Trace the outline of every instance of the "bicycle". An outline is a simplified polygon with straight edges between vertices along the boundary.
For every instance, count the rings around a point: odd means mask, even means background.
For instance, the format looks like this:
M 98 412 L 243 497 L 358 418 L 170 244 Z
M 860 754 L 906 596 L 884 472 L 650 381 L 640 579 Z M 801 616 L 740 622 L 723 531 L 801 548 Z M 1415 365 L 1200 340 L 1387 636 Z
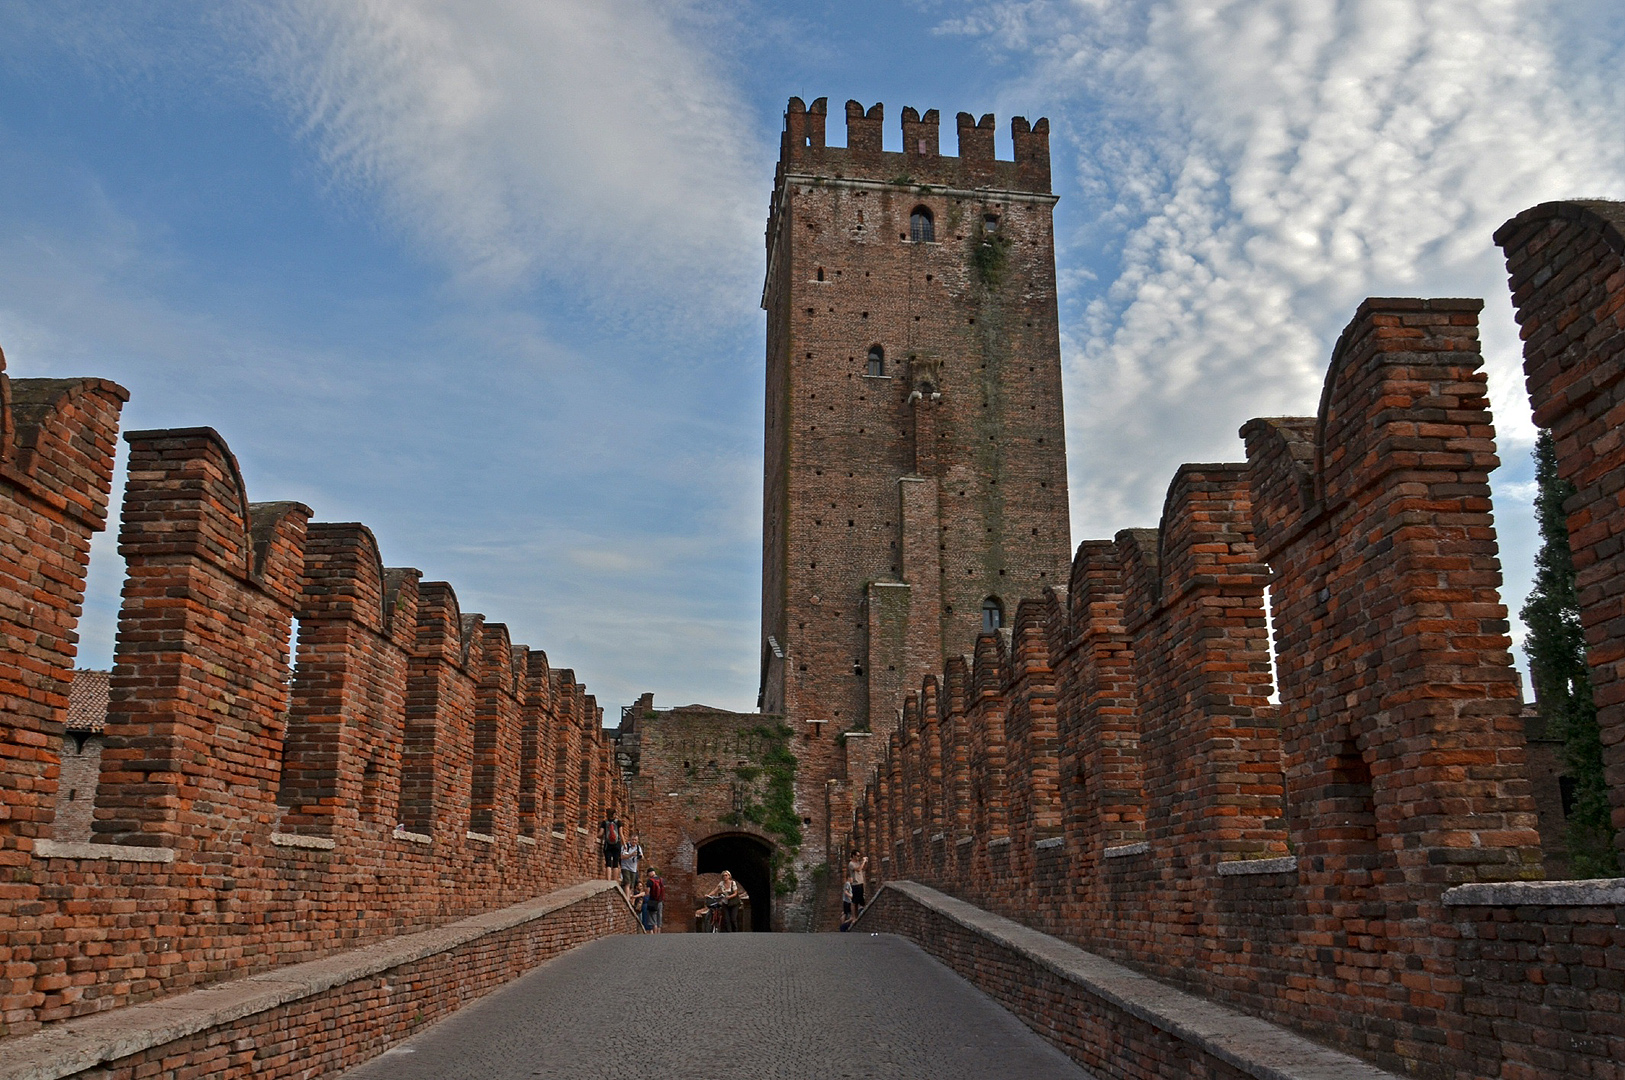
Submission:
M 705 922 L 706 932 L 711 933 L 718 933 L 723 932 L 725 915 L 724 910 L 725 901 L 719 897 L 706 897 L 707 914 Z

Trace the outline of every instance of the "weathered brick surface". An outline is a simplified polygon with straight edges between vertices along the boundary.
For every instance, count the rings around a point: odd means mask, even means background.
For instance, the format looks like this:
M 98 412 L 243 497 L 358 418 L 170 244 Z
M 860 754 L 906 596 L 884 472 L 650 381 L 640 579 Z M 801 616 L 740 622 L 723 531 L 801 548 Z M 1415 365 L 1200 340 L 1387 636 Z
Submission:
M 1552 202 L 1529 209 L 1503 225 L 1494 238 L 1505 252 L 1513 300 L 1524 343 L 1524 370 L 1536 423 L 1553 434 L 1559 475 L 1576 486 L 1577 493 L 1566 505 L 1583 624 L 1613 806 L 1616 841 L 1625 853 L 1625 376 L 1625 204 L 1599 201 Z
M 567 950 L 609 934 L 639 933 L 633 914 L 615 892 L 605 892 L 529 922 L 316 994 L 68 1075 L 85 1080 L 134 1080 L 147 1076 L 231 1078 L 252 1077 L 258 1080 L 337 1075 Z
M 1444 899 L 1452 885 L 1530 881 L 1543 873 L 1487 481 L 1497 461 L 1477 342 L 1477 300 L 1367 300 L 1334 352 L 1318 417 L 1257 420 L 1245 425 L 1246 464 L 1183 466 L 1170 487 L 1160 527 L 1080 544 L 1068 586 L 1021 605 L 1013 633 L 980 637 L 972 660 L 948 663 L 944 679 L 925 681 L 853 810 L 851 842 L 879 851 L 881 876 L 920 881 L 1178 985 L 1289 1026 L 1387 1068 L 1425 1077 L 1620 1075 L 1622 910 L 1524 901 L 1473 906 Z M 946 683 L 949 715 L 939 769 L 922 769 L 921 722 Z M 939 844 L 912 831 L 957 800 L 951 763 L 963 759 L 970 806 Z M 966 940 L 956 964 L 995 963 Z M 1265 623 L 1265 588 L 1274 620 L 1275 681 Z M 917 931 L 958 941 L 933 925 Z
M 56 782 L 89 534 L 103 522 L 121 389 L 91 381 L 9 381 L 0 487 L 0 615 L 4 636 L 4 818 L 0 820 L 4 904 L 0 908 L 0 1034 L 15 1035 L 51 1023 L 302 960 L 516 902 L 599 873 L 585 823 L 598 819 L 616 773 L 595 700 L 540 653 L 509 643 L 505 627 L 461 612 L 449 585 L 421 582 L 417 570 L 385 569 L 371 533 L 363 525 L 311 523 L 298 503 L 249 503 L 231 450 L 211 429 L 134 432 L 119 542 L 128 567 L 90 835 L 48 836 L 53 817 L 69 829 L 75 814 L 57 815 Z M 297 664 L 289 671 L 290 631 L 298 618 Z
M 790 99 L 767 231 L 768 267 L 762 302 L 768 317 L 761 709 L 784 717 L 797 734 L 798 810 L 811 821 L 797 871 L 804 883 L 829 855 L 828 807 L 850 807 L 843 731 L 872 731 L 880 746 L 892 734 L 905 693 L 975 642 L 986 599 L 997 599 L 1009 625 L 1020 597 L 1063 582 L 1069 535 L 1047 121 L 1011 120 L 1015 161 L 994 160 L 993 117 L 958 117 L 958 157 L 940 153 L 938 113 L 902 110 L 903 152 L 881 150 L 882 107 L 847 104 L 847 146 L 826 146 L 826 102 Z M 917 209 L 932 214 L 932 237 L 916 236 L 910 220 Z M 797 898 L 806 925 L 810 885 Z M 871 350 L 880 353 L 879 370 L 870 374 Z
M 1456 937 L 1455 966 L 1462 979 L 1463 1016 L 1455 1026 L 1465 1031 L 1465 1045 L 1476 1053 L 1486 1074 L 1522 1080 L 1561 1076 L 1621 1080 L 1625 1072 L 1625 905 L 1564 906 L 1535 903 L 1454 907 L 1450 916 Z
M 1205 1080 L 1244 1080 L 1257 1074 L 1234 1065 L 1109 1000 L 1086 992 L 1081 986 L 1025 956 L 912 901 L 896 890 L 883 890 L 858 924 L 862 931 L 897 933 L 913 940 L 1023 1020 L 1038 1033 L 1099 1076 L 1122 1080 L 1161 1080 L 1172 1077 L 1199 1077 Z
M 741 855 L 730 870 L 749 895 L 753 909 L 766 912 L 775 929 L 784 929 L 783 914 L 776 907 L 767 859 L 784 857 L 781 839 L 740 813 L 746 804 L 760 804 L 767 784 L 760 764 L 769 741 L 763 737 L 764 725 L 778 727 L 780 719 L 753 713 L 737 713 L 696 705 L 656 710 L 652 694 L 645 695 L 625 713 L 615 735 L 619 765 L 627 777 L 626 800 L 621 806 L 624 825 L 638 833 L 645 855 L 641 869 L 658 868 L 666 885 L 665 932 L 690 932 L 693 914 L 716 879 L 717 866 L 700 873 L 701 850 L 718 841 L 740 841 L 739 848 L 759 854 L 760 860 Z
M 0 708 L 5 724 L 0 733 L 0 862 L 0 903 L 28 904 L 37 893 L 19 873 L 27 866 L 33 840 L 47 836 L 54 811 L 58 772 L 57 749 L 65 723 L 91 534 L 105 527 L 120 409 L 128 394 L 114 383 L 96 379 L 11 379 L 0 353 Z

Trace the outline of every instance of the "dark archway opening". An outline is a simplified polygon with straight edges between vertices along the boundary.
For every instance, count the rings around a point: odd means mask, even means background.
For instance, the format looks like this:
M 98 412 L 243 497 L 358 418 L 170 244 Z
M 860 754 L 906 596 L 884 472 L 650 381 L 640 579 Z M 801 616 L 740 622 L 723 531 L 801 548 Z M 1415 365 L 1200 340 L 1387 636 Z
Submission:
M 772 928 L 771 912 L 773 895 L 770 847 L 763 841 L 748 835 L 735 834 L 717 837 L 701 845 L 697 852 L 697 874 L 719 874 L 726 869 L 745 890 L 750 899 L 751 919 L 750 929 L 754 932 L 769 932 Z

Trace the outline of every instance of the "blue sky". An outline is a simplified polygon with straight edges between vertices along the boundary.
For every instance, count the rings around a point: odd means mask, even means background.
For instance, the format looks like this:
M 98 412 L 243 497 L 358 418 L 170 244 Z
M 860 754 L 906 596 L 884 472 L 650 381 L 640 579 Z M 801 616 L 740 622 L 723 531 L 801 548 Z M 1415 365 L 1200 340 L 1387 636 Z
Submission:
M 99 374 L 130 388 L 126 429 L 211 424 L 233 445 L 254 499 L 303 499 L 321 520 L 362 520 L 376 531 L 388 564 L 417 566 L 586 681 L 610 707 L 652 689 L 660 702 L 752 706 L 757 676 L 763 341 L 762 232 L 785 99 L 884 101 L 890 147 L 902 106 L 998 113 L 1003 157 L 1012 113 L 1053 120 L 1074 542 L 1155 521 L 1169 477 L 1181 461 L 1238 459 L 1237 427 L 1256 414 L 1312 414 L 1332 341 L 1364 295 L 1484 296 L 1484 338 L 1504 462 L 1495 479 L 1510 606 L 1521 603 L 1534 544 L 1529 507 L 1531 429 L 1494 227 L 1520 209 L 1551 197 L 1625 197 L 1625 12 L 1601 0 L 1400 0 L 799 3 L 605 0 L 50 4 L 0 0 L 0 337 L 13 376 Z M 94 548 L 81 661 L 109 664 L 121 572 L 110 534 Z

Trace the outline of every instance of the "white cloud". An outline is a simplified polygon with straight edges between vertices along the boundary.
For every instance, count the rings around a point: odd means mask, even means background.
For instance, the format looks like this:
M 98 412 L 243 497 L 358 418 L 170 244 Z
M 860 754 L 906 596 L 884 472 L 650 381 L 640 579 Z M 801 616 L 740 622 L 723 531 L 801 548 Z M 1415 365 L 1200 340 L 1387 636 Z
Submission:
M 1617 122 L 1624 83 L 1604 52 L 1578 68 L 1558 57 L 1554 5 L 1523 0 L 1391 0 L 1387 2 L 1164 0 L 1140 5 L 1005 3 L 980 6 L 947 29 L 987 35 L 1001 47 L 1035 57 L 1024 93 L 1048 92 L 1055 111 L 1081 118 L 1063 126 L 1085 197 L 1100 220 L 1086 232 L 1092 244 L 1121 222 L 1118 275 L 1065 331 L 1068 357 L 1075 534 L 1082 538 L 1154 520 L 1168 479 L 1180 461 L 1237 458 L 1236 427 L 1252 415 L 1313 412 L 1332 341 L 1364 295 L 1476 295 L 1485 297 L 1484 338 L 1504 456 L 1524 453 L 1532 438 L 1502 265 L 1490 233 L 1511 214 L 1544 199 L 1625 192 L 1625 131 Z
M 666 300 L 703 296 L 708 304 L 744 311 L 754 298 L 765 178 L 772 173 L 750 111 L 722 78 L 681 8 L 635 0 L 500 0 L 474 5 L 433 0 L 364 0 L 335 6 L 315 0 L 286 0 L 256 18 L 264 73 L 338 181 L 381 195 L 397 221 L 478 287 L 526 285 L 537 278 L 604 288 L 662 280 Z

